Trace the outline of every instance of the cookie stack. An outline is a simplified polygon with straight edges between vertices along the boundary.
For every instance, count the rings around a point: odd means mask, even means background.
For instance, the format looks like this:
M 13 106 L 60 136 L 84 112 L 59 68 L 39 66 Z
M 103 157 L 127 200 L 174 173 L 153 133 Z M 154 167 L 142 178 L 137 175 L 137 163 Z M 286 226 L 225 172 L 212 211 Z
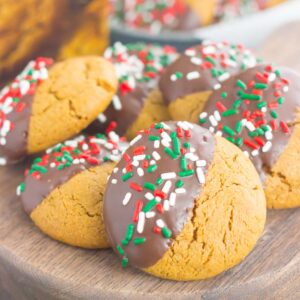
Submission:
M 112 247 L 120 258 L 122 267 L 130 265 L 158 277 L 177 280 L 197 280 L 217 275 L 242 261 L 252 250 L 263 232 L 266 218 L 266 207 L 283 208 L 299 206 L 299 150 L 300 143 L 298 123 L 300 102 L 297 96 L 300 91 L 300 76 L 292 70 L 263 63 L 249 50 L 240 45 L 206 42 L 178 54 L 173 48 L 141 44 L 116 44 L 106 50 L 104 57 L 79 57 L 56 63 L 46 58 L 39 58 L 31 62 L 23 72 L 0 93 L 0 165 L 16 163 L 33 154 L 31 166 L 25 170 L 25 180 L 16 189 L 27 214 L 44 233 L 57 240 L 75 246 L 93 249 Z

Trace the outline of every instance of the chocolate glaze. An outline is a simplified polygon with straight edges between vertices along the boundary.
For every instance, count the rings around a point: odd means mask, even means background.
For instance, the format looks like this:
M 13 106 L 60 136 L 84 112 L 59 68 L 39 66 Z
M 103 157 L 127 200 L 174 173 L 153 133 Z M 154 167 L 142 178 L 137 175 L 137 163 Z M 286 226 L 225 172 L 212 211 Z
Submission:
M 25 107 L 22 112 L 18 112 L 14 111 L 7 115 L 7 119 L 14 123 L 14 129 L 7 133 L 6 141 L 6 145 L 0 145 L 0 157 L 5 158 L 8 164 L 16 163 L 22 160 L 26 156 L 27 152 L 27 139 L 29 127 L 29 121 L 31 113 L 32 106 L 33 100 L 34 95 L 26 95 L 22 97 L 22 102 L 25 103 Z
M 282 78 L 286 78 L 290 81 L 289 88 L 286 93 L 282 93 L 282 97 L 285 99 L 283 104 L 274 109 L 278 115 L 278 119 L 275 119 L 277 123 L 278 129 L 273 132 L 272 146 L 269 152 L 265 152 L 259 151 L 259 155 L 255 156 L 250 154 L 250 157 L 259 174 L 263 182 L 270 171 L 287 145 L 291 136 L 293 129 L 293 124 L 296 120 L 300 105 L 300 75 L 297 73 L 287 68 L 279 68 Z M 213 92 L 208 101 L 204 110 L 208 115 L 212 115 L 216 110 L 216 102 L 220 101 L 229 108 L 230 108 L 233 102 L 238 98 L 237 93 L 239 89 L 236 84 L 238 79 L 247 84 L 253 80 L 257 81 L 256 76 L 257 72 L 263 73 L 265 70 L 265 66 L 257 66 L 242 73 L 232 78 L 225 82 L 220 90 Z M 236 122 L 242 118 L 242 112 L 246 110 L 253 112 L 257 110 L 256 105 L 257 101 L 251 101 L 249 105 L 243 103 L 240 107 L 237 114 L 226 118 L 222 117 L 220 123 L 234 129 Z M 269 88 L 265 89 L 262 95 L 263 100 L 269 104 L 277 101 L 278 97 L 274 97 L 274 84 L 280 82 L 279 77 L 269 85 Z M 281 129 L 279 123 L 281 120 L 289 124 L 290 132 L 285 134 Z M 244 129 L 242 133 L 235 136 L 245 139 L 251 139 L 248 134 L 248 130 Z M 268 125 L 272 119 L 269 108 L 264 117 Z M 243 144 L 240 148 L 244 151 L 251 152 L 251 149 L 247 146 Z M 228 96 L 223 101 L 220 94 L 224 92 L 228 93 Z M 209 121 L 202 125 L 207 128 L 211 126 Z M 252 89 L 247 88 L 244 93 L 250 93 Z M 256 121 L 258 121 L 262 118 L 257 118 Z M 229 137 L 225 133 L 224 137 Z
M 29 173 L 25 179 L 25 190 L 21 194 L 21 199 L 25 212 L 30 215 L 33 210 L 56 188 L 67 182 L 70 178 L 83 171 L 100 165 L 104 163 L 104 158 L 109 157 L 108 161 L 110 162 L 120 158 L 122 148 L 124 151 L 127 146 L 127 142 L 121 142 L 114 155 L 114 159 L 111 155 L 112 154 L 111 150 L 107 149 L 102 145 L 100 153 L 94 154 L 90 154 L 92 157 L 98 159 L 99 163 L 89 163 L 87 159 L 77 164 L 71 164 L 71 166 L 63 168 L 62 170 L 58 170 L 57 167 L 51 167 L 50 164 L 56 161 L 55 159 L 58 153 L 57 151 L 53 150 L 49 155 L 45 154 L 42 160 L 46 162 L 44 166 L 47 170 L 47 173 L 40 174 L 40 178 L 37 179 Z M 85 138 L 82 136 L 76 139 L 78 140 L 88 142 L 89 137 Z M 88 152 L 83 150 L 83 144 L 79 144 L 76 148 L 84 152 Z M 61 145 L 68 145 L 68 141 Z
M 141 146 L 146 146 L 145 154 L 152 155 L 153 151 L 157 151 L 161 157 L 157 162 L 157 168 L 154 172 L 149 173 L 144 168 L 144 176 L 140 177 L 137 173 L 137 169 L 133 168 L 133 177 L 126 181 L 122 181 L 123 169 L 127 164 L 124 158 L 121 160 L 112 174 L 109 180 L 104 198 L 104 217 L 105 225 L 110 242 L 115 251 L 118 253 L 117 246 L 124 239 L 127 229 L 128 224 L 133 223 L 132 218 L 137 200 L 142 200 L 144 206 L 149 202 L 144 195 L 148 192 L 152 192 L 146 188 L 143 188 L 142 192 L 138 192 L 129 187 L 130 183 L 134 182 L 142 186 L 146 182 L 155 183 L 158 177 L 163 173 L 176 172 L 177 177 L 171 180 L 172 186 L 165 199 L 170 199 L 170 193 L 175 191 L 175 182 L 180 178 L 184 183 L 183 188 L 187 189 L 185 194 L 177 194 L 176 202 L 175 206 L 170 206 L 170 210 L 160 214 L 153 207 L 152 211 L 156 211 L 156 216 L 152 218 L 146 219 L 144 230 L 142 234 L 138 233 L 136 229 L 134 230 L 133 239 L 140 237 L 146 237 L 145 243 L 140 245 L 136 245 L 131 242 L 126 246 L 123 246 L 125 254 L 131 265 L 141 268 L 149 267 L 155 264 L 164 254 L 169 248 L 173 241 L 180 233 L 185 225 L 191 217 L 196 198 L 201 194 L 202 186 L 199 182 L 196 174 L 185 177 L 179 177 L 178 175 L 181 170 L 181 162 L 180 158 L 174 160 L 164 152 L 165 146 L 162 145 L 158 148 L 154 148 L 153 141 L 148 140 L 150 135 L 160 135 L 159 130 L 152 128 L 148 134 L 143 133 L 141 138 L 125 152 L 131 157 L 133 157 L 134 148 Z M 215 139 L 209 131 L 197 125 L 192 125 L 194 129 L 191 129 L 192 136 L 189 138 L 184 137 L 180 139 L 181 145 L 186 141 L 190 142 L 191 146 L 200 160 L 205 160 L 208 164 L 202 169 L 205 175 L 214 155 L 215 143 Z M 165 223 L 172 233 L 171 238 L 166 238 L 159 234 L 153 232 L 153 228 L 157 219 L 162 219 Z M 125 194 L 129 192 L 133 194 L 127 206 L 122 205 Z M 177 127 L 175 122 L 166 122 L 173 132 Z M 157 189 L 162 190 L 167 179 Z M 192 165 L 195 170 L 195 163 L 188 160 Z M 166 131 L 170 134 L 170 130 Z M 113 184 L 116 179 L 118 181 Z
M 198 92 L 214 90 L 222 83 L 223 79 L 212 76 L 212 70 L 227 72 L 229 77 L 240 72 L 245 68 L 252 67 L 257 63 L 255 56 L 248 50 L 238 46 L 225 43 L 220 43 L 204 42 L 204 44 L 196 46 L 190 49 L 195 50 L 195 55 L 193 56 L 188 55 L 189 49 L 174 62 L 167 67 L 159 82 L 159 87 L 163 95 L 165 103 L 168 105 L 179 98 Z M 198 59 L 200 58 L 203 63 L 209 64 L 209 62 L 205 60 L 205 57 L 213 57 L 216 65 L 208 65 L 208 67 L 204 67 L 203 64 L 199 65 L 192 62 L 193 57 Z M 187 74 L 197 71 L 200 75 L 198 79 L 187 80 Z M 184 77 L 173 82 L 170 77 L 177 72 L 180 72 Z M 224 56 L 231 64 L 224 68 L 221 57 Z M 205 50 L 211 47 L 213 47 L 215 51 L 211 54 L 203 54 Z M 229 55 L 233 55 L 235 59 L 231 60 Z

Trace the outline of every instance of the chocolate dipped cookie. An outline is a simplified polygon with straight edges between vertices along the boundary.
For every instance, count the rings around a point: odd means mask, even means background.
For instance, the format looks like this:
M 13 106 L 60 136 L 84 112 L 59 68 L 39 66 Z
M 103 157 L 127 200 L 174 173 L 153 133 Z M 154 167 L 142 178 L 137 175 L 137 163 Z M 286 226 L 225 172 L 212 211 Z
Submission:
M 109 180 L 104 198 L 104 221 L 109 240 L 116 253 L 121 257 L 123 268 L 129 264 L 153 275 L 163 278 L 177 280 L 194 280 L 207 278 L 218 274 L 236 265 L 248 255 L 261 235 L 264 227 L 266 216 L 266 206 L 264 193 L 258 175 L 250 161 L 237 147 L 220 137 L 216 137 L 205 128 L 186 122 L 167 122 L 157 124 L 139 135 L 130 142 L 130 146 L 114 170 Z
M 200 116 L 200 124 L 216 134 L 225 138 L 239 147 L 251 160 L 259 173 L 265 189 L 268 208 L 286 208 L 300 206 L 300 117 L 299 113 L 300 103 L 300 75 L 294 71 L 285 67 L 275 68 L 269 65 L 264 65 L 253 68 L 233 77 L 224 83 L 221 89 L 212 93 L 207 102 L 206 106 Z
M 58 145 L 46 151 L 42 156 L 35 159 L 30 167 L 26 170 L 24 182 L 18 186 L 17 193 L 21 199 L 24 209 L 38 228 L 54 239 L 75 246 L 87 248 L 108 248 L 108 243 L 103 223 L 103 196 L 107 181 L 116 163 L 127 146 L 126 142 L 118 137 L 114 132 L 110 132 L 108 137 L 101 134 L 87 137 L 81 136 Z
M 162 46 L 140 43 L 124 45 L 118 42 L 106 50 L 104 57 L 111 62 L 115 67 L 119 82 L 119 88 L 118 93 L 114 95 L 112 102 L 106 110 L 101 114 L 97 118 L 88 129 L 88 132 L 94 133 L 99 132 L 104 132 L 112 129 L 120 135 L 125 135 L 129 139 L 133 138 L 137 132 L 143 129 L 148 128 L 151 124 L 162 121 L 169 120 L 170 118 L 167 108 L 164 104 L 161 94 L 158 90 L 157 82 L 164 69 L 177 58 L 177 54 L 174 48 L 167 46 Z
M 168 107 L 169 113 L 174 120 L 184 120 L 192 122 L 197 122 L 199 113 L 201 112 L 208 98 L 213 91 L 220 89 L 223 83 L 232 76 L 248 68 L 255 66 L 259 62 L 249 49 L 245 48 L 241 45 L 232 44 L 225 42 L 214 43 L 216 42 L 205 41 L 203 44 L 186 50 L 174 63 L 167 67 L 160 79 L 159 86 L 165 102 Z
M 39 58 L 30 62 L 21 74 L 9 85 L 0 91 L 0 166 L 9 163 L 15 163 L 23 159 L 26 155 L 39 152 L 77 134 L 91 123 L 109 104 L 117 88 L 117 81 L 115 71 L 111 63 L 100 57 L 90 56 L 70 59 L 54 64 L 50 58 Z

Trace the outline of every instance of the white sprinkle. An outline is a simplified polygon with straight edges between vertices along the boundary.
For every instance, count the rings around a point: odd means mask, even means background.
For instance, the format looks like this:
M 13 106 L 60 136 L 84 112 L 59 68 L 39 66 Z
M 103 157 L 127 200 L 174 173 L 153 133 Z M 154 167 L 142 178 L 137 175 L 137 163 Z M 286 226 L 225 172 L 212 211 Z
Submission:
M 267 113 L 267 108 L 266 107 L 262 107 L 261 110 L 261 111 L 265 113 L 266 111 Z
M 21 195 L 21 189 L 20 185 L 19 185 L 16 190 L 16 195 L 19 196 Z
M 156 196 L 155 199 L 157 202 L 161 202 L 162 199 L 160 198 L 162 197 Z
M 172 185 L 172 183 L 169 179 L 168 182 L 167 180 L 162 189 L 162 191 L 163 193 L 168 194 Z
M 283 92 L 286 93 L 289 91 L 289 85 L 288 87 L 287 85 L 283 87 Z
M 209 127 L 209 131 L 212 133 L 214 133 L 215 130 L 214 127 Z
M 271 73 L 268 78 L 269 83 L 270 82 L 273 82 L 276 78 L 276 74 L 275 73 Z
M 180 194 L 186 193 L 186 192 L 185 188 L 177 188 L 176 190 L 175 188 L 175 193 Z
M 169 201 L 170 206 L 175 206 L 176 202 L 176 193 L 173 192 L 170 194 Z
M 51 164 L 50 162 L 50 168 L 55 168 L 56 167 L 56 163 L 52 162 Z
M 196 51 L 193 49 L 189 49 L 185 50 L 184 54 L 187 56 L 195 56 L 196 55 Z
M 156 225 L 161 228 L 165 227 L 165 224 L 163 220 L 161 219 L 157 219 L 156 221 Z
M 142 135 L 140 134 L 138 135 L 129 143 L 131 147 L 133 145 L 142 138 Z
M 143 175 L 144 177 L 144 172 L 142 168 L 138 168 L 137 171 L 138 176 L 142 177 Z
M 164 131 L 161 133 L 161 137 L 167 141 L 170 142 L 172 141 L 168 133 Z
M 146 217 L 147 219 L 152 218 L 156 215 L 156 213 L 152 211 L 146 213 Z
M 272 140 L 273 139 L 273 135 L 271 131 L 270 130 L 266 132 L 265 135 L 266 139 L 268 140 Z
M 152 155 L 155 160 L 157 161 L 161 159 L 161 157 L 158 152 L 154 151 L 153 151 Z
M 200 184 L 204 184 L 205 182 L 205 178 L 203 170 L 201 168 L 197 168 L 196 171 L 198 180 Z
M 171 178 L 176 178 L 176 173 L 174 172 L 171 172 L 167 173 L 163 173 L 161 174 L 161 178 L 164 180 L 173 179 Z
M 112 141 L 116 143 L 119 142 L 119 138 L 120 139 L 118 134 L 115 133 L 117 132 L 112 131 L 110 132 L 109 132 L 108 136 Z
M 90 148 L 89 147 L 85 142 L 82 146 L 82 148 L 85 152 L 86 151 Z
M 250 156 L 248 151 L 243 151 L 244 155 L 249 158 L 249 156 Z
M 104 144 L 104 148 L 105 146 L 108 150 L 112 150 L 114 146 L 112 146 L 114 145 L 108 142 Z
M 205 119 L 208 115 L 208 113 L 206 112 L 202 112 L 201 114 L 200 112 L 200 117 L 201 119 Z
M 200 78 L 200 73 L 196 71 L 188 73 L 186 77 L 187 77 L 187 80 L 192 80 Z
M 191 60 L 192 63 L 196 65 L 201 65 L 203 61 L 199 58 L 197 57 L 192 57 Z
M 112 101 L 113 105 L 115 110 L 119 110 L 118 111 L 122 109 L 122 105 L 119 97 L 117 96 L 119 95 L 114 95 Z
M 266 143 L 264 146 L 263 145 L 262 152 L 264 152 L 264 153 L 269 151 L 271 149 L 272 145 L 273 144 L 269 141 L 267 142 Z
M 156 161 L 155 160 L 151 160 L 150 163 L 150 165 L 156 165 Z
M 217 136 L 222 137 L 223 133 L 223 132 L 219 130 L 215 133 L 216 135 Z
M 177 81 L 177 79 L 178 79 L 176 74 L 172 74 L 170 77 L 170 80 L 173 82 Z
M 80 158 L 80 163 L 84 163 L 85 161 L 85 159 L 84 158 Z
M 143 234 L 145 222 L 145 214 L 144 212 L 140 212 L 139 215 L 139 217 L 137 227 L 137 232 L 141 234 L 142 232 Z
M 199 160 L 196 162 L 196 166 L 199 167 L 203 167 L 207 165 L 207 162 L 204 160 Z
M 3 136 L 1 139 L 0 137 L 0 145 L 4 146 L 5 144 L 6 146 L 6 140 Z
M 73 164 L 77 165 L 78 164 L 80 163 L 80 160 L 77 158 L 73 160 Z
M 155 140 L 154 143 L 154 148 L 157 149 L 160 147 L 160 141 L 159 140 Z
M 253 131 L 256 129 L 254 125 L 251 121 L 247 121 L 245 126 L 246 126 L 247 129 L 252 132 Z
M 133 162 L 132 160 L 132 165 L 136 167 L 140 166 L 139 165 L 139 161 L 135 160 Z
M 190 160 L 194 162 L 200 159 L 199 158 L 197 155 L 196 155 L 192 153 L 189 152 L 185 154 L 185 157 Z
M 117 182 L 117 179 L 112 179 L 111 183 L 113 184 L 117 184 L 118 180 Z
M 22 80 L 19 85 L 20 90 L 21 94 L 21 95 L 25 95 L 28 91 L 30 87 L 30 85 L 29 81 L 26 80 Z
M 124 167 L 122 170 L 123 175 L 124 174 L 127 173 L 127 169 Z
M 159 123 L 164 126 L 163 127 L 163 128 L 168 130 L 172 130 L 171 129 L 166 123 L 162 122 Z
M 0 165 L 3 166 L 7 164 L 7 162 L 5 158 L 1 158 L 0 156 Z
M 151 200 L 155 198 L 154 197 L 152 193 L 148 192 L 144 195 L 147 200 Z
M 169 200 L 165 200 L 163 203 L 163 207 L 165 211 L 169 211 L 170 207 Z
M 210 115 L 209 118 L 209 120 L 212 126 L 216 127 L 218 124 L 218 123 L 214 116 L 212 115 Z
M 133 160 L 137 161 L 144 160 L 146 156 L 147 155 L 142 154 L 141 155 L 137 155 L 133 157 Z
M 255 157 L 259 154 L 259 151 L 257 150 L 253 150 L 251 153 L 252 156 Z
M 122 202 L 122 203 L 125 207 L 129 202 L 132 196 L 132 193 L 128 192 L 125 194 L 125 196 Z
M 196 150 L 194 147 L 190 147 L 190 152 L 194 153 Z
M 170 147 L 170 142 L 165 139 L 163 139 L 162 138 L 161 143 L 164 147 Z
M 221 84 L 218 83 L 214 85 L 213 88 L 215 90 L 217 90 L 221 88 Z
M 203 54 L 207 55 L 208 54 L 212 54 L 216 52 L 216 48 L 213 46 L 206 46 L 208 47 L 204 47 L 202 51 L 203 53 Z
M 113 169 L 113 173 L 117 173 L 119 169 L 120 168 L 116 167 Z
M 224 73 L 218 77 L 218 79 L 221 83 L 222 82 L 226 80 L 230 77 L 230 74 L 227 72 Z
M 97 118 L 101 123 L 105 123 L 107 120 L 106 116 L 102 113 L 100 114 L 99 114 Z
M 221 118 L 220 114 L 218 110 L 214 111 L 214 116 L 216 120 L 216 121 L 220 121 L 221 119 Z

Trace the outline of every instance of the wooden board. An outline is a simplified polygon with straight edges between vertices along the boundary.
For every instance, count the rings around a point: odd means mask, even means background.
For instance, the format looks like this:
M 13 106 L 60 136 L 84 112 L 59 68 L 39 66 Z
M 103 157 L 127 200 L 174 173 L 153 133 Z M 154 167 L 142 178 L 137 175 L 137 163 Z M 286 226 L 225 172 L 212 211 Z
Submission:
M 269 212 L 265 233 L 254 250 L 243 263 L 228 271 L 212 279 L 193 282 L 176 282 L 157 279 L 131 268 L 122 271 L 119 261 L 111 250 L 99 251 L 89 251 L 70 247 L 54 241 L 43 235 L 31 222 L 22 210 L 20 204 L 15 195 L 15 188 L 22 179 L 23 165 L 13 167 L 4 167 L 0 169 L 0 299 L 67 299 L 154 299 L 201 299 L 276 299 L 300 299 L 300 209 Z M 300 33 L 300 24 L 291 29 L 287 28 L 282 31 L 279 37 L 271 38 L 261 52 L 269 60 L 296 67 L 300 70 L 300 54 L 292 48 L 295 43 L 289 41 L 297 40 Z M 284 37 L 286 48 L 281 44 Z

